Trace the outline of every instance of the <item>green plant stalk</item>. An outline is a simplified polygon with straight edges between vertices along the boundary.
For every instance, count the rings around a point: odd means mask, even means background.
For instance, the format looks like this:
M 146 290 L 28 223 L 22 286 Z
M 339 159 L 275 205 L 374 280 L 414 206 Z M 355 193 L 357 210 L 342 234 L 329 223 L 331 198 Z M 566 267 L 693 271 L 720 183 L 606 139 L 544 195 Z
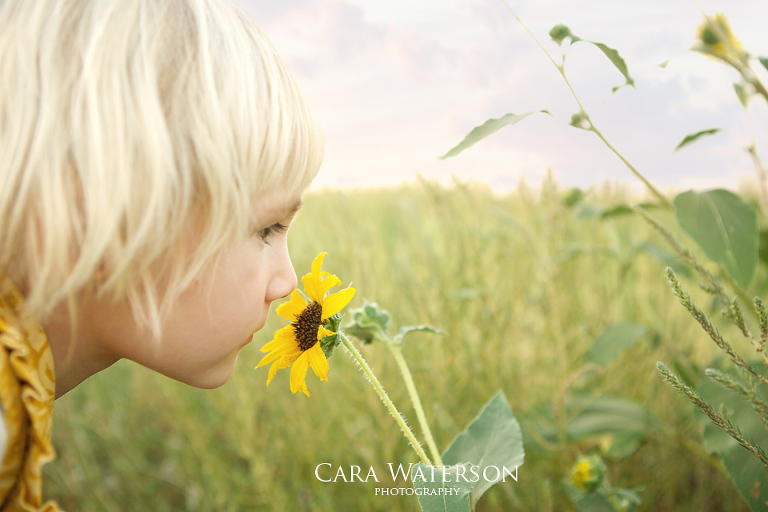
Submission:
M 736 68 L 746 81 L 753 85 L 757 93 L 761 94 L 768 102 L 768 91 L 762 83 L 748 62 L 743 65 L 738 65 L 728 62 L 735 68 Z
M 752 159 L 756 175 L 759 185 L 761 210 L 765 211 L 768 210 L 768 172 L 762 163 L 757 151 L 755 139 L 753 138 L 752 144 L 746 149 Z M 766 96 L 766 101 L 768 101 L 768 96 Z
M 725 341 L 703 312 L 695 305 L 687 292 L 683 289 L 671 268 L 667 268 L 666 275 L 671 288 L 681 303 L 689 312 L 721 350 L 723 350 L 730 358 L 732 362 L 746 373 L 751 375 L 759 381 L 768 385 L 768 379 L 754 370 L 748 363 L 735 352 L 729 343 Z
M 768 337 L 768 311 L 760 298 L 756 297 L 754 300 L 754 306 L 757 313 L 761 333 L 759 342 L 758 343 L 758 351 L 764 353 L 765 348 Z
M 741 331 L 744 336 L 751 341 L 757 353 L 761 355 L 765 364 L 768 364 L 768 354 L 766 354 L 764 350 L 765 342 L 762 336 L 762 324 L 761 327 L 761 336 L 760 340 L 756 339 L 751 332 L 744 319 L 738 299 L 734 298 L 731 302 L 731 311 L 730 309 L 731 318 L 734 323 Z M 757 308 L 756 302 L 754 307 Z
M 440 454 L 433 437 L 417 390 L 410 371 L 406 361 L 402 354 L 400 347 L 395 345 L 391 340 L 387 339 L 384 342 L 391 352 L 403 376 L 404 381 L 418 418 L 425 439 L 436 465 L 443 466 L 442 460 Z
M 710 368 L 705 371 L 706 375 L 722 385 L 739 394 L 749 402 L 760 417 L 763 423 L 768 427 L 768 407 L 754 392 L 735 380 L 730 376 L 716 370 Z
M 768 91 L 759 79 L 758 80 L 755 75 L 754 80 L 750 80 L 748 79 L 759 93 L 768 101 Z
M 356 361 L 388 409 L 412 447 L 423 463 L 429 466 L 433 465 L 429 458 L 405 421 L 404 417 L 398 410 L 361 354 L 346 336 L 340 330 L 337 334 L 345 347 Z
M 642 181 L 649 190 L 661 203 L 665 207 L 670 209 L 674 208 L 672 204 L 655 186 L 651 184 L 649 180 L 641 173 L 616 149 L 611 145 L 599 129 L 595 126 L 590 117 L 585 111 L 589 125 L 588 131 L 591 131 L 600 138 L 603 142 L 625 165 L 636 177 Z M 564 69 L 560 71 L 563 77 L 567 81 Z M 571 87 L 569 82 L 569 88 Z
M 641 173 L 617 150 L 611 145 L 602 133 L 595 126 L 586 110 L 583 106 L 565 73 L 564 66 L 564 58 L 562 65 L 556 63 L 554 59 L 506 2 L 506 0 L 502 0 L 507 8 L 513 15 L 524 29 L 528 33 L 556 67 L 561 75 L 578 105 L 580 111 L 586 118 L 589 123 L 589 128 L 585 129 L 591 131 L 600 138 L 603 142 L 627 167 L 635 176 L 643 182 L 648 189 L 661 203 L 665 208 L 672 208 L 671 202 Z
M 667 382 L 684 394 L 719 428 L 726 432 L 742 446 L 758 458 L 768 470 L 768 457 L 763 450 L 744 437 L 731 423 L 719 414 L 693 390 L 672 373 L 668 369 L 663 363 L 659 362 L 657 368 Z
M 662 235 L 680 257 L 706 280 L 711 287 L 713 293 L 717 295 L 718 299 L 726 305 L 730 300 L 728 296 L 715 276 L 699 263 L 692 253 L 679 242 L 671 232 L 642 207 L 634 207 L 635 211 L 639 213 L 644 219 Z
M 642 207 L 635 207 L 634 210 L 638 213 L 662 235 L 681 258 L 706 280 L 711 288 L 711 292 L 725 305 L 731 304 L 731 300 L 720 283 L 717 278 L 698 261 L 691 251 L 684 247 L 675 237 L 671 232 Z M 749 313 L 756 315 L 757 311 L 753 303 L 747 295 L 721 266 L 721 276 L 736 293 L 739 298 L 747 307 Z
M 747 307 L 747 311 L 753 315 L 757 314 L 753 307 L 753 302 L 747 294 L 733 279 L 723 267 L 719 267 L 721 276 L 728 284 L 740 299 L 741 303 Z

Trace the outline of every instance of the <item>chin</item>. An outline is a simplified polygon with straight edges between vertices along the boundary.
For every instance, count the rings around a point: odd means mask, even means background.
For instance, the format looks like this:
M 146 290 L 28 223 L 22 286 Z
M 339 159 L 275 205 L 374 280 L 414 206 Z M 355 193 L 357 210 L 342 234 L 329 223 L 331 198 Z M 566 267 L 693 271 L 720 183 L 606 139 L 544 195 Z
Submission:
M 234 370 L 237 357 L 235 353 L 235 356 L 219 363 L 219 364 L 212 367 L 193 376 L 190 376 L 180 381 L 191 386 L 202 389 L 214 389 L 220 387 L 228 381 Z

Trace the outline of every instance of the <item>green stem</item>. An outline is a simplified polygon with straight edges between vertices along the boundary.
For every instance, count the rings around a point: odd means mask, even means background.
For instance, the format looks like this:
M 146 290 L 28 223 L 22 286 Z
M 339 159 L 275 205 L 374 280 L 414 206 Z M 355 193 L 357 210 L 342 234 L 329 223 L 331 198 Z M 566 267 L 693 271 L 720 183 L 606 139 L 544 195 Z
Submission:
M 343 333 L 339 331 L 338 335 L 341 341 L 356 361 L 390 412 L 415 451 L 423 463 L 429 466 L 433 465 L 420 444 L 406 423 L 402 415 L 397 409 L 373 372 L 370 367 L 357 349 Z
M 670 201 L 657 189 L 617 150 L 611 145 L 603 135 L 595 126 L 586 110 L 583 106 L 565 73 L 564 68 L 564 57 L 562 65 L 558 64 L 550 54 L 506 2 L 506 0 L 503 0 L 505 5 L 517 20 L 523 28 L 533 39 L 546 55 L 561 75 L 579 107 L 580 112 L 584 114 L 589 124 L 589 128 L 586 129 L 595 133 L 612 152 L 617 155 L 632 173 L 641 180 L 652 194 L 667 208 L 672 208 Z
M 385 343 L 392 353 L 403 376 L 405 384 L 417 415 L 418 420 L 427 444 L 429 448 L 436 465 L 441 466 L 443 465 L 439 450 L 437 448 L 422 405 L 410 371 L 406 361 L 402 354 L 400 347 L 395 345 L 391 340 L 386 339 Z
M 744 78 L 747 81 L 753 85 L 757 93 L 761 94 L 768 102 L 768 91 L 752 68 L 748 61 L 745 66 L 730 64 L 737 69 Z
M 603 142 L 625 165 L 637 178 L 641 180 L 652 194 L 667 208 L 672 209 L 673 207 L 672 203 L 653 185 L 617 150 L 613 147 L 595 125 L 587 113 L 587 118 L 591 127 L 588 130 L 596 134 Z

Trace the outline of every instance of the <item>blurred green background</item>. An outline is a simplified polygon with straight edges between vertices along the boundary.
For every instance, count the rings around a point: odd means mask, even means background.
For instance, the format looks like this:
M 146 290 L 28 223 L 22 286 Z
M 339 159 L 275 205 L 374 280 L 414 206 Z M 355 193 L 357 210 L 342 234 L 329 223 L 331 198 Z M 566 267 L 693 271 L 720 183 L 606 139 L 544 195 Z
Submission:
M 665 281 L 664 268 L 675 261 L 658 235 L 641 219 L 610 208 L 628 202 L 630 192 L 610 183 L 583 193 L 561 189 L 550 179 L 534 189 L 523 184 L 503 197 L 482 186 L 462 183 L 445 186 L 423 181 L 396 188 L 311 192 L 289 235 L 296 273 L 303 276 L 317 252 L 328 251 L 323 268 L 358 288 L 351 307 L 375 301 L 392 313 L 394 327 L 426 323 L 448 331 L 447 337 L 418 333 L 409 338 L 404 349 L 439 447 L 444 450 L 499 388 L 504 391 L 524 432 L 526 456 L 518 481 L 495 485 L 479 500 L 478 511 L 573 511 L 562 484 L 579 453 L 594 452 L 604 455 L 613 486 L 641 489 L 642 511 L 747 511 L 718 460 L 702 451 L 692 405 L 660 379 L 654 364 L 661 359 L 694 379 L 717 353 L 712 343 L 674 298 Z M 273 313 L 267 325 L 242 352 L 230 382 L 212 391 L 193 389 L 124 361 L 93 377 L 56 402 L 54 438 L 58 459 L 46 467 L 45 497 L 56 499 L 66 511 L 419 511 L 416 497 L 374 496 L 375 488 L 390 485 L 386 463 L 418 462 L 407 442 L 352 360 L 339 348 L 331 359 L 328 383 L 321 383 L 310 371 L 307 381 L 312 398 L 290 394 L 287 371 L 279 373 L 269 388 L 264 387 L 268 368 L 253 369 L 273 331 L 286 324 Z M 384 347 L 373 345 L 360 349 L 421 439 L 409 399 L 393 360 Z M 643 325 L 648 333 L 610 360 L 596 364 L 588 353 L 595 340 L 619 321 Z M 382 482 L 324 483 L 314 478 L 315 467 L 325 461 L 337 466 L 373 466 Z M 591 405 L 609 397 L 639 413 L 622 424 L 621 406 L 587 418 L 595 428 L 575 435 L 572 422 Z M 668 226 L 675 225 L 672 214 L 656 213 Z M 734 327 L 721 326 L 726 338 Z M 696 296 L 695 281 L 686 285 Z

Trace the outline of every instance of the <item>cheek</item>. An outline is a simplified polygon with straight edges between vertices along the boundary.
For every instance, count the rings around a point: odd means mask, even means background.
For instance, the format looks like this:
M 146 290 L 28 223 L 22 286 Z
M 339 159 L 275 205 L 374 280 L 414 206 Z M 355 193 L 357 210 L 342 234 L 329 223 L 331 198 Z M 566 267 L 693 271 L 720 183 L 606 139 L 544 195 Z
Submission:
M 214 284 L 215 292 L 211 298 L 211 307 L 216 309 L 216 317 L 232 318 L 237 321 L 246 321 L 263 316 L 264 312 L 266 291 L 269 280 L 261 261 L 261 254 L 254 250 L 247 250 L 232 256 L 229 261 L 223 261 L 214 278 L 218 281 Z

